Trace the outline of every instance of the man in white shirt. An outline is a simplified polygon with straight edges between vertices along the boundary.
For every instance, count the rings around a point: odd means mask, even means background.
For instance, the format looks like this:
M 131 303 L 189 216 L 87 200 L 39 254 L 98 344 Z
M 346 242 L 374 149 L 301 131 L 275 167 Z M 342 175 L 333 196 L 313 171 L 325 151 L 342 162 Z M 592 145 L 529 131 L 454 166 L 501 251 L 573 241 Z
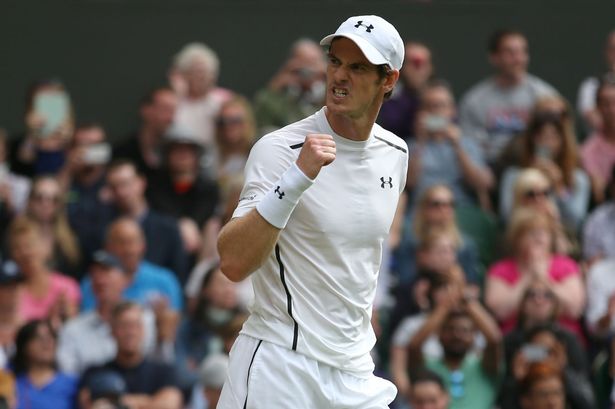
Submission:
M 341 407 L 385 409 L 397 393 L 392 383 L 373 376 L 374 365 L 369 353 L 376 341 L 370 320 L 384 241 L 388 234 L 407 173 L 407 147 L 404 141 L 374 123 L 380 107 L 395 85 L 404 56 L 404 43 L 394 26 L 377 16 L 358 16 L 347 19 L 335 33 L 322 39 L 321 44 L 328 47 L 326 106 L 314 115 L 265 136 L 253 148 L 246 167 L 246 182 L 233 218 L 221 232 L 218 243 L 222 270 L 232 280 L 239 281 L 251 275 L 255 294 L 250 316 L 232 350 L 228 377 L 218 405 L 220 409 L 334 408 Z
M 92 284 L 92 289 L 97 301 L 95 310 L 83 312 L 65 324 L 59 334 L 58 355 L 58 361 L 61 368 L 66 374 L 79 375 L 90 366 L 99 365 L 113 358 L 117 351 L 116 343 L 111 333 L 110 322 L 112 311 L 122 300 L 122 294 L 128 283 L 124 270 L 117 258 L 104 250 L 100 250 L 93 253 L 89 274 Z M 155 317 L 150 310 L 144 311 L 145 341 L 143 345 L 143 352 L 149 354 L 154 350 L 156 339 Z

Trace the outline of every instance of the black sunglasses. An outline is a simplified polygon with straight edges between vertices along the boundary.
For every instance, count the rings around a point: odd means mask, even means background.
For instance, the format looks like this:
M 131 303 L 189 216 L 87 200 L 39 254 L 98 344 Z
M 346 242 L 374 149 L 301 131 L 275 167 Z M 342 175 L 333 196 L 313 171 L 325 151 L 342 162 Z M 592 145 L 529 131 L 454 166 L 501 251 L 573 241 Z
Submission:
M 536 199 L 542 197 L 548 197 L 551 193 L 552 192 L 548 189 L 540 190 L 535 190 L 531 189 L 533 190 L 528 190 L 524 192 L 524 197 L 528 199 Z

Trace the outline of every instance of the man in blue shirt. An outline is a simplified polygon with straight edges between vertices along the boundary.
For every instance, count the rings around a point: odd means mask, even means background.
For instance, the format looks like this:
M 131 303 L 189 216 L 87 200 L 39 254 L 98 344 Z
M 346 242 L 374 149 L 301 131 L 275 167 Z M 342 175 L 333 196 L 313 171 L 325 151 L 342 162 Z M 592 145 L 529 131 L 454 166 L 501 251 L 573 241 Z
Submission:
M 183 305 L 182 292 L 178 281 L 171 271 L 144 260 L 145 249 L 146 245 L 143 233 L 138 223 L 130 218 L 119 218 L 108 227 L 106 238 L 106 250 L 119 259 L 125 273 L 128 277 L 129 283 L 123 292 L 124 298 L 157 309 L 162 304 L 177 314 L 181 311 Z M 81 288 L 82 294 L 82 310 L 86 311 L 95 308 L 95 299 L 90 278 L 85 278 L 82 282 Z

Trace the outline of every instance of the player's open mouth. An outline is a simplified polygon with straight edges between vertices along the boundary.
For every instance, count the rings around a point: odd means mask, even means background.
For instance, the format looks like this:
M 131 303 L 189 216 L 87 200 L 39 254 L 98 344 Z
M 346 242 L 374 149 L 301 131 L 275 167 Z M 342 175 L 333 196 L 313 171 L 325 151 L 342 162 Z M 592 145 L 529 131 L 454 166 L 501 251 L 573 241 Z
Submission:
M 346 96 L 348 95 L 348 91 L 344 89 L 338 88 L 333 88 L 333 92 L 334 96 L 341 98 Z

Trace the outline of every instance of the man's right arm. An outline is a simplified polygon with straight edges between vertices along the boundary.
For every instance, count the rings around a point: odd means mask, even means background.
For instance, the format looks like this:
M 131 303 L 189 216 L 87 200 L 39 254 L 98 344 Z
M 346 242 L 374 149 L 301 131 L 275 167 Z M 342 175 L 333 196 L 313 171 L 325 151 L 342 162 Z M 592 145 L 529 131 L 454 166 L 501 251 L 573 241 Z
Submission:
M 263 264 L 273 249 L 281 230 L 272 225 L 261 216 L 256 209 L 252 209 L 248 214 L 243 217 L 233 219 L 226 224 L 221 231 L 218 240 L 218 251 L 220 255 L 222 272 L 231 280 L 235 282 L 241 281 Z
M 218 250 L 220 257 L 221 271 L 231 280 L 237 282 L 243 280 L 263 264 L 272 251 L 280 233 L 294 208 L 294 204 L 287 202 L 291 200 L 297 202 L 303 190 L 307 188 L 317 176 L 323 166 L 327 165 L 334 161 L 336 152 L 335 143 L 330 135 L 312 134 L 307 136 L 295 164 L 291 165 L 282 176 L 274 192 L 273 199 L 263 196 L 258 205 L 243 216 L 233 219 L 222 228 L 218 240 Z

